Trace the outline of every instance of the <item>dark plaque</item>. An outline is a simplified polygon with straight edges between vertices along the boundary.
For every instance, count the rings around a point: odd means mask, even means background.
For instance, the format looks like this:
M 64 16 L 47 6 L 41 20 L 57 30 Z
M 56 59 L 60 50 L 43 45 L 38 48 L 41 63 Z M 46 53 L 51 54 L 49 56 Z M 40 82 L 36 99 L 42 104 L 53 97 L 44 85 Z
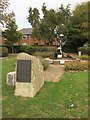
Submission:
M 19 82 L 26 82 L 30 83 L 31 81 L 31 60 L 17 60 L 17 66 L 16 77 L 16 81 Z

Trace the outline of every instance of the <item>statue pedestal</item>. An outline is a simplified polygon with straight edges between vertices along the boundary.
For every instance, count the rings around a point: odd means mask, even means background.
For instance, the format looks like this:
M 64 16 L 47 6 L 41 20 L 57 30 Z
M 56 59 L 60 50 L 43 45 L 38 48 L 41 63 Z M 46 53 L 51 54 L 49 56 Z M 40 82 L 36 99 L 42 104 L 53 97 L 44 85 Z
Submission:
M 62 58 L 62 55 L 57 55 L 57 58 Z

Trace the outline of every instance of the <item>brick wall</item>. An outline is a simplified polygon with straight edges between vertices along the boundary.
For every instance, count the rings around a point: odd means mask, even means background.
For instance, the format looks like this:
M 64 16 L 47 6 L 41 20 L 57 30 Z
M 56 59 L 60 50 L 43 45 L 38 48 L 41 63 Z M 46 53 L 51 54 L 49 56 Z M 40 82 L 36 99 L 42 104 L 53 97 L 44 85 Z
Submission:
M 27 39 L 21 39 L 18 43 L 17 41 L 17 45 L 19 45 L 26 44 L 31 46 L 32 45 L 44 45 L 49 43 L 44 41 L 45 40 L 40 40 L 34 39 L 30 36 L 28 36 Z M 53 45 L 58 45 L 59 43 L 55 40 L 53 43 Z
M 1 35 L 0 37 L 0 46 L 6 45 L 5 44 L 5 40 Z
M 30 36 L 28 36 L 27 39 L 21 39 L 18 43 L 17 41 L 17 45 L 19 45 L 26 44 L 31 46 L 32 45 L 45 45 L 45 42 L 42 40 L 38 40 L 34 39 Z

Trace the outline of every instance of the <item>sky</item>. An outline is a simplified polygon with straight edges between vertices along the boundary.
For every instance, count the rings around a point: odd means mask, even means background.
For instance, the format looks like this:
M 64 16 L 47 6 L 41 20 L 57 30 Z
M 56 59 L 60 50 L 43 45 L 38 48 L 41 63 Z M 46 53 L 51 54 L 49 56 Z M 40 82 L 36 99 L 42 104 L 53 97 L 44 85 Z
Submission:
M 76 5 L 82 3 L 80 2 L 85 2 L 89 0 L 10 0 L 10 4 L 9 9 L 8 7 L 9 12 L 14 11 L 16 20 L 16 23 L 18 27 L 18 29 L 26 28 L 30 28 L 31 27 L 30 22 L 29 24 L 27 19 L 28 15 L 28 10 L 30 7 L 34 8 L 36 7 L 39 11 L 41 14 L 41 10 L 43 3 L 45 3 L 47 7 L 47 9 L 51 9 L 51 8 L 56 10 L 57 8 L 61 6 L 62 3 L 65 7 L 69 4 L 71 4 L 71 7 L 69 8 L 74 9 Z

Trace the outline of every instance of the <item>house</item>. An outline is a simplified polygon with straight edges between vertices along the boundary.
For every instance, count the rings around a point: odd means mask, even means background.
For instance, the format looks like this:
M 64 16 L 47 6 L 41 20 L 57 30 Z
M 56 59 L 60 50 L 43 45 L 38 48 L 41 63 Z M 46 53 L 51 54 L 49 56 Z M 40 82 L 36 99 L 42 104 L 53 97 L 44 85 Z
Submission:
M 13 44 L 16 46 L 25 45 L 33 46 L 31 45 L 48 45 L 49 44 L 48 41 L 41 40 L 35 39 L 31 37 L 32 29 L 33 28 L 24 28 L 19 31 L 22 33 L 22 39 L 20 39 L 17 43 Z M 5 38 L 3 38 L 1 34 L 2 32 L 1 28 L 0 31 L 0 46 L 6 45 L 5 44 Z M 54 40 L 53 45 L 58 45 L 58 43 L 59 42 L 55 41 Z
M 44 40 L 38 40 L 31 37 L 32 29 L 33 28 L 24 28 L 19 31 L 22 33 L 22 38 L 18 43 L 17 41 L 17 45 L 31 45 L 29 46 L 34 45 L 45 45 L 45 44 Z
M 33 28 L 24 28 L 19 31 L 23 34 L 21 35 L 23 35 L 21 40 L 16 44 L 19 45 L 31 45 L 29 46 L 34 45 L 48 45 L 50 43 L 48 41 L 40 40 L 35 39 L 31 37 L 32 29 Z M 58 45 L 58 43 L 59 42 L 55 41 L 54 40 L 53 45 Z

